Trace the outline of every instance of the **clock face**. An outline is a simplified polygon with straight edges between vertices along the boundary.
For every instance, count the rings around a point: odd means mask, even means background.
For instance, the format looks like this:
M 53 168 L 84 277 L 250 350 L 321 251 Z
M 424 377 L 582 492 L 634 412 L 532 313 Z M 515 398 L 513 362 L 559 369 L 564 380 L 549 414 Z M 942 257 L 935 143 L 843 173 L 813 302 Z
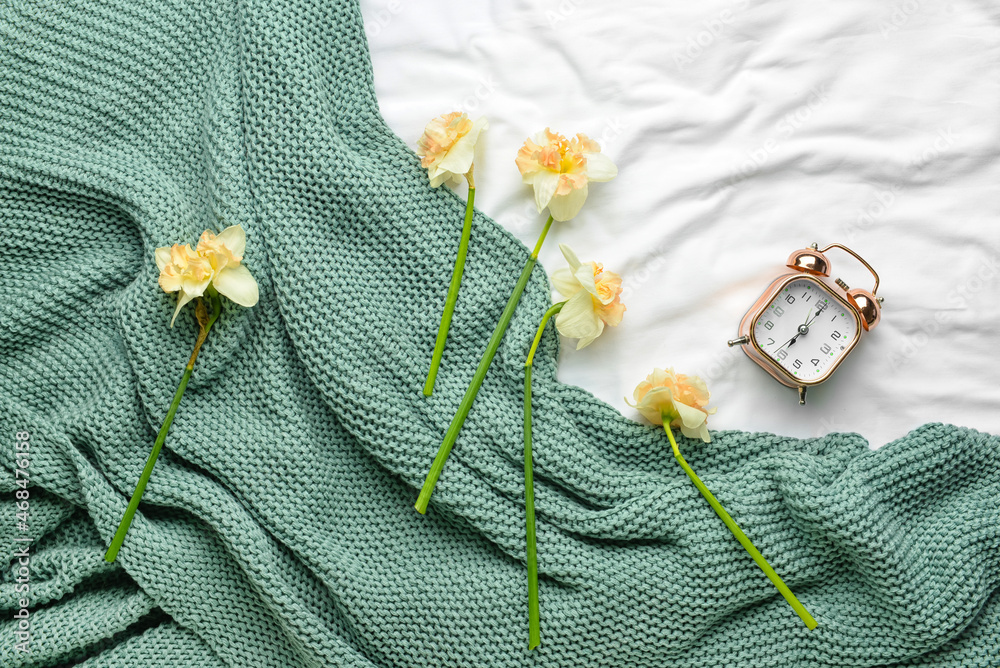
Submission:
M 808 383 L 818 380 L 835 367 L 850 350 L 858 335 L 858 322 L 855 313 L 816 281 L 800 278 L 786 284 L 755 321 L 752 334 L 757 345 L 766 355 L 795 379 Z

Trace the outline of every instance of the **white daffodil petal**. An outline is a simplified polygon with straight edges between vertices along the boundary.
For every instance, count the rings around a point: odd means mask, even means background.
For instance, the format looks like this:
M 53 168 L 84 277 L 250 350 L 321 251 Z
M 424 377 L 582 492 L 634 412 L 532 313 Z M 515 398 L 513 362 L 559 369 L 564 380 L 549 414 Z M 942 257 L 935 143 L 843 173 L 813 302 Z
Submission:
M 475 140 L 470 133 L 459 139 L 455 143 L 438 165 L 440 169 L 446 170 L 456 174 L 464 174 L 468 172 L 474 160 L 475 144 Z
M 474 143 L 478 141 L 479 134 L 483 131 L 488 129 L 489 125 L 485 117 L 481 117 L 473 122 L 473 126 L 468 135 Z
M 550 275 L 550 279 L 553 286 L 565 299 L 569 299 L 582 289 L 582 287 L 568 268 L 562 268 L 555 271 Z
M 618 173 L 618 168 L 605 154 L 593 152 L 583 153 L 587 161 L 586 168 L 586 172 L 588 180 L 596 182 L 604 182 L 609 181 L 616 177 Z
M 169 325 L 172 329 L 175 320 L 181 309 L 185 305 L 197 296 L 182 291 L 179 293 L 178 302 Z
M 595 337 L 600 334 L 602 324 L 593 306 L 593 302 L 589 293 L 581 290 L 568 300 L 556 317 L 556 327 L 561 334 L 569 338 L 582 339 L 589 337 Z
M 673 393 L 671 389 L 666 387 L 652 387 L 643 398 L 642 403 L 652 406 L 662 407 L 668 405 L 673 406 Z
M 157 266 L 161 272 L 171 261 L 171 247 L 160 247 L 155 249 L 154 255 Z
M 707 422 L 704 422 L 700 427 L 699 433 L 703 441 L 707 443 L 711 442 L 711 436 L 707 426 Z
M 230 250 L 236 258 L 241 259 L 244 254 L 246 245 L 246 234 L 241 224 L 229 226 L 218 235 L 217 240 Z
M 681 421 L 683 426 L 689 429 L 696 429 L 705 422 L 707 417 L 704 412 L 674 399 L 673 405 Z
M 214 278 L 213 283 L 218 292 L 241 306 L 250 307 L 256 304 L 259 298 L 259 291 L 257 283 L 249 271 L 244 265 L 226 267 Z
M 548 204 L 549 211 L 555 221 L 566 221 L 571 219 L 577 215 L 586 200 L 588 192 L 588 188 L 585 184 L 582 188 L 575 189 L 566 195 L 554 196 Z M 558 184 L 558 176 L 556 176 L 556 181 Z
M 598 320 L 597 331 L 589 336 L 580 339 L 577 344 L 576 349 L 579 350 L 589 345 L 600 336 L 603 331 L 604 325 L 602 321 Z
M 539 212 L 545 209 L 551 202 L 559 184 L 559 175 L 554 172 L 543 170 L 536 174 L 532 183 L 534 191 L 536 206 Z
M 580 267 L 581 263 L 573 250 L 567 244 L 559 244 L 559 248 L 571 270 L 574 272 Z
M 711 437 L 707 427 L 707 423 L 705 422 L 695 428 L 688 427 L 681 425 L 681 433 L 688 438 L 699 439 L 707 443 L 711 442 Z
M 439 186 L 451 177 L 450 173 L 446 171 L 439 171 L 435 170 L 432 175 L 430 171 L 428 173 L 431 187 L 436 188 Z
M 574 272 L 574 276 L 584 289 L 594 297 L 598 299 L 598 294 L 594 274 L 594 269 L 591 262 L 586 264 L 581 264 Z
M 672 393 L 669 388 L 661 387 L 654 387 L 647 392 L 639 402 L 633 405 L 647 420 L 654 424 L 663 424 L 663 417 L 662 413 L 663 407 L 671 405 L 672 399 Z

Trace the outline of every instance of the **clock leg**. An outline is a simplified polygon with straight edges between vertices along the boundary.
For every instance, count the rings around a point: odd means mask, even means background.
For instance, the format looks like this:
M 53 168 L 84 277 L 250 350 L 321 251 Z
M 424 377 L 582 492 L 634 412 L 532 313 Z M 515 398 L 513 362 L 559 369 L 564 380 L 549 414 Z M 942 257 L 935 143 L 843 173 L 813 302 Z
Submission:
M 799 405 L 803 405 L 807 402 L 805 400 L 806 398 L 806 390 L 807 390 L 806 386 L 798 386 L 799 401 Z

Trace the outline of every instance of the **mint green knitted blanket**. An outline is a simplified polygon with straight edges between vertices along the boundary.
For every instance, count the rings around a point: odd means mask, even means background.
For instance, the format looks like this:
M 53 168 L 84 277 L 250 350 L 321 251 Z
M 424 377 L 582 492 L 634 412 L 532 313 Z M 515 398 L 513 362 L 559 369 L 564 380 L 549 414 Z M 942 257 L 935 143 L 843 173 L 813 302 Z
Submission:
M 1000 666 L 1000 460 L 997 437 L 932 423 L 874 452 L 856 433 L 801 440 L 760 433 L 716 432 L 712 444 L 680 443 L 690 462 L 820 624 L 808 631 L 675 464 L 663 432 L 631 421 L 583 390 L 556 382 L 557 337 L 547 331 L 535 363 L 534 413 L 542 646 L 528 653 L 521 423 L 522 363 L 550 293 L 545 273 L 537 267 L 424 517 L 412 509 L 421 482 L 528 252 L 492 221 L 477 213 L 461 292 L 434 397 L 421 394 L 462 222 L 463 202 L 445 190 L 431 190 L 414 154 L 379 118 L 359 9 L 352 0 L 13 1 L 0 5 L 0 509 L 6 557 L 0 591 L 0 665 L 117 667 L 462 666 L 661 667 Z M 261 303 L 248 310 L 229 303 L 204 348 L 119 559 L 111 566 L 102 559 L 167 409 L 197 334 L 191 307 L 167 328 L 176 298 L 159 290 L 153 250 L 237 222 L 248 231 L 246 264 L 261 283 Z M 15 526 L 16 433 L 30 436 L 28 531 Z M 23 596 L 30 612 L 28 653 L 15 649 Z M 27 544 L 28 576 L 18 569 Z

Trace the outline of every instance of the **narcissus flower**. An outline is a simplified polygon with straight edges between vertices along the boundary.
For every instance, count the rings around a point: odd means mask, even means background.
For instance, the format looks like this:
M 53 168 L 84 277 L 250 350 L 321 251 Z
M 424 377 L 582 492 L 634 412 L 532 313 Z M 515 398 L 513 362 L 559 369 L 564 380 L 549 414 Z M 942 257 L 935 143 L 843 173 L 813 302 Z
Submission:
M 571 140 L 547 128 L 532 139 L 527 139 L 517 155 L 516 162 L 524 183 L 533 185 L 536 205 L 539 212 L 547 207 L 554 220 L 565 221 L 575 217 L 587 199 L 589 181 L 601 182 L 608 181 L 617 176 L 617 168 L 609 158 L 601 153 L 598 143 L 581 133 Z
M 134 517 L 190 378 L 196 361 L 210 331 L 222 312 L 222 295 L 243 306 L 254 306 L 258 300 L 258 286 L 251 274 L 241 263 L 246 244 L 245 232 L 239 224 L 227 228 L 217 235 L 209 230 L 203 232 L 195 249 L 187 244 L 156 248 L 154 255 L 160 271 L 158 283 L 165 292 L 180 292 L 179 298 L 170 324 L 171 328 L 180 309 L 188 302 L 197 299 L 195 313 L 199 331 L 179 384 L 135 488 L 104 557 L 107 563 L 115 562 Z
M 190 301 L 203 295 L 211 284 L 222 295 L 241 305 L 249 307 L 257 303 L 259 296 L 258 285 L 248 269 L 241 263 L 246 244 L 246 235 L 241 225 L 235 225 L 227 228 L 217 235 L 208 230 L 204 231 L 194 251 L 188 244 L 156 248 L 155 259 L 160 272 L 158 283 L 165 292 L 180 292 L 178 302 L 171 320 L 171 327 L 181 308 Z
M 695 486 L 740 544 L 786 600 L 808 629 L 814 629 L 818 624 L 753 543 L 685 460 L 672 430 L 672 426 L 678 426 L 684 435 L 690 438 L 700 438 L 707 443 L 711 441 L 706 422 L 708 415 L 715 413 L 715 409 L 706 408 L 711 397 L 705 384 L 699 377 L 677 374 L 671 369 L 654 368 L 653 372 L 635 388 L 634 395 L 636 403 L 632 404 L 647 420 L 662 427 L 668 439 L 675 458 Z
M 417 155 L 422 157 L 421 166 L 427 169 L 431 187 L 437 187 L 446 182 L 457 183 L 472 170 L 475 154 L 475 147 L 481 131 L 489 127 L 484 117 L 472 122 L 464 112 L 455 111 L 438 117 L 427 124 L 422 135 L 417 142 L 418 148 Z
M 578 339 L 577 350 L 587 346 L 602 333 L 605 325 L 616 326 L 621 322 L 625 308 L 619 299 L 622 292 L 621 277 L 616 273 L 604 269 L 602 264 L 593 261 L 581 262 L 570 248 L 564 244 L 560 244 L 560 249 L 569 266 L 555 271 L 551 276 L 552 284 L 567 300 L 556 317 L 555 325 L 562 336 Z
M 628 404 L 635 408 L 648 420 L 654 424 L 680 427 L 682 433 L 689 438 L 700 438 L 705 442 L 710 442 L 711 438 L 707 426 L 707 416 L 716 413 L 716 408 L 706 408 L 711 398 L 705 382 L 697 376 L 690 376 L 674 373 L 673 369 L 654 368 L 653 372 L 634 389 L 635 404 Z

